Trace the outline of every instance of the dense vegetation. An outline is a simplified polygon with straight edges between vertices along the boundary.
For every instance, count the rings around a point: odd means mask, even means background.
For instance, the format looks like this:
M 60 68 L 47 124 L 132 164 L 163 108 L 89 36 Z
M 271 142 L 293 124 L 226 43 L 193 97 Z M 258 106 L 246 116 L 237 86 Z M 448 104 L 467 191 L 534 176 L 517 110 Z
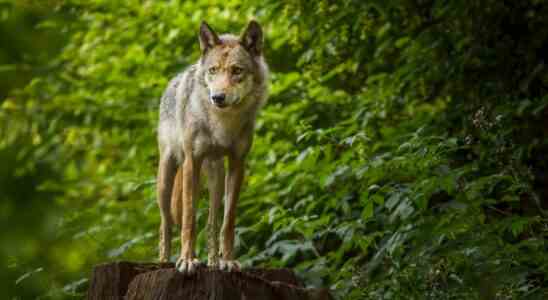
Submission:
M 197 27 L 203 18 L 220 31 L 237 32 L 254 16 L 266 28 L 266 55 L 272 71 L 270 100 L 260 117 L 237 221 L 237 253 L 244 265 L 293 267 L 309 285 L 330 287 L 340 299 L 546 299 L 548 295 L 548 160 L 548 0 L 501 1 L 376 0 L 264 1 L 250 2 L 235 0 L 161 1 L 49 0 L 37 5 L 29 1 L 0 2 L 0 164 L 0 223 L 2 227 L 0 263 L 8 268 L 0 273 L 0 289 L 7 299 L 81 299 L 93 264 L 120 259 L 148 261 L 156 259 L 159 217 L 154 195 L 157 154 L 155 133 L 159 98 L 170 77 L 198 58 Z M 207 203 L 205 192 L 198 213 L 199 224 L 205 224 Z M 205 259 L 205 230 L 199 231 L 198 255 Z

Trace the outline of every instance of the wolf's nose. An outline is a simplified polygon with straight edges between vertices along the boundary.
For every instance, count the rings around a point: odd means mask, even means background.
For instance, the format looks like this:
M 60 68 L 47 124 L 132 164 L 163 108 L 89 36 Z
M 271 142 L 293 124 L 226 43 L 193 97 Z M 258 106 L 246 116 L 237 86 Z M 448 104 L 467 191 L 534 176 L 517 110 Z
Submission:
M 225 94 L 223 93 L 219 93 L 217 94 L 213 94 L 211 97 L 215 104 L 223 104 L 225 100 Z

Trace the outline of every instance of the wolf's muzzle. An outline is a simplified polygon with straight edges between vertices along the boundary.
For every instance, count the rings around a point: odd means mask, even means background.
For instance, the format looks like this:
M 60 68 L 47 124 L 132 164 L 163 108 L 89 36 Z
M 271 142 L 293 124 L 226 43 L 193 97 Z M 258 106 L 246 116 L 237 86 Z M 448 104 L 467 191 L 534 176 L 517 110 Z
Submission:
M 226 95 L 223 93 L 219 93 L 211 95 L 211 99 L 214 104 L 219 107 L 221 107 L 221 108 L 226 106 L 226 101 L 225 103 Z

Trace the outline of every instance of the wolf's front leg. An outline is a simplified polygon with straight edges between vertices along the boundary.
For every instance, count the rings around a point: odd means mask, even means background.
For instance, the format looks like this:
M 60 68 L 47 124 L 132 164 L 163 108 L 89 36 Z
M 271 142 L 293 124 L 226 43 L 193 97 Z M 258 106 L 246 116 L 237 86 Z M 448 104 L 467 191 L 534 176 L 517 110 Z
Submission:
M 161 218 L 161 222 L 159 236 L 160 236 L 159 251 L 159 258 L 160 262 L 167 262 L 169 259 L 171 251 L 171 232 L 172 222 L 170 208 L 170 202 L 172 190 L 176 169 L 176 163 L 170 153 L 163 153 L 160 159 L 158 171 L 157 186 L 157 199 L 160 210 Z
M 227 195 L 225 199 L 224 216 L 221 234 L 222 239 L 221 248 L 222 258 L 220 262 L 220 268 L 224 270 L 236 270 L 240 268 L 240 264 L 234 259 L 234 250 L 235 226 L 236 208 L 244 175 L 244 160 L 241 158 L 229 157 L 229 172 L 227 180 Z
M 194 206 L 198 195 L 200 168 L 201 160 L 191 156 L 192 155 L 185 155 L 183 166 L 182 181 L 183 179 L 183 203 L 181 229 L 181 251 L 179 259 L 177 260 L 176 267 L 180 272 L 192 274 L 200 263 L 194 256 L 195 226 L 195 208 Z
M 207 174 L 208 185 L 210 200 L 208 219 L 208 259 L 207 266 L 215 268 L 219 266 L 219 219 L 219 212 L 221 205 L 222 198 L 224 194 L 225 186 L 225 172 L 223 159 L 213 160 L 206 159 L 204 163 Z

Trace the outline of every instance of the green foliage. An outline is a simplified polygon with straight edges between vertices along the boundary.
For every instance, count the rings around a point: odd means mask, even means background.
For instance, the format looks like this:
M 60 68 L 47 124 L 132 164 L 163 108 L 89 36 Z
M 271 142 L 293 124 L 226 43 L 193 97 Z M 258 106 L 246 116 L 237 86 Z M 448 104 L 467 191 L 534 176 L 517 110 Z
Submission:
M 272 71 L 270 101 L 259 118 L 255 142 L 248 163 L 248 175 L 238 210 L 236 248 L 244 266 L 293 267 L 308 285 L 329 287 L 339 299 L 545 299 L 548 294 L 547 218 L 548 166 L 544 154 L 547 150 L 548 74 L 546 67 L 548 48 L 548 2 L 540 0 L 512 1 L 433 1 L 411 0 L 387 1 L 266 1 L 260 4 L 242 1 L 52 1 L 38 23 L 49 31 L 25 33 L 64 41 L 60 50 L 55 45 L 33 63 L 47 67 L 47 72 L 18 76 L 25 86 L 0 94 L 0 155 L 1 221 L 8 234 L 0 239 L 3 246 L 0 257 L 9 268 L 2 276 L 2 288 L 11 297 L 82 298 L 92 265 L 111 260 L 151 260 L 156 258 L 159 217 L 155 199 L 157 105 L 169 78 L 198 58 L 197 27 L 202 19 L 227 32 L 239 31 L 253 15 L 265 26 L 267 59 Z M 8 4 L 1 7 L 9 17 L 33 12 L 35 6 Z M 205 192 L 199 205 L 198 222 L 204 228 L 208 204 Z M 198 234 L 198 256 L 205 259 L 205 229 Z

